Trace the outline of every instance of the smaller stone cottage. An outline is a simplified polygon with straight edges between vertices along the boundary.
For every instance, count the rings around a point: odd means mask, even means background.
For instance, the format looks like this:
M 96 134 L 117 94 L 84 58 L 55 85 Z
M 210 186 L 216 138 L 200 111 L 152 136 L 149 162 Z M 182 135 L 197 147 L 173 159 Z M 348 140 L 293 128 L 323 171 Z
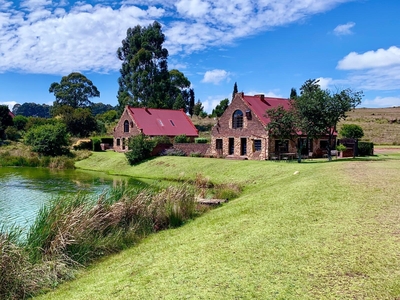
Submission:
M 135 108 L 130 106 L 126 106 L 117 125 L 114 129 L 113 138 L 113 150 L 120 152 L 124 152 L 128 150 L 127 141 L 130 137 L 140 134 L 144 134 L 151 137 L 160 136 L 166 136 L 173 138 L 176 136 L 185 134 L 189 138 L 193 139 L 198 136 L 198 131 L 189 118 L 183 110 L 158 109 L 146 108 Z

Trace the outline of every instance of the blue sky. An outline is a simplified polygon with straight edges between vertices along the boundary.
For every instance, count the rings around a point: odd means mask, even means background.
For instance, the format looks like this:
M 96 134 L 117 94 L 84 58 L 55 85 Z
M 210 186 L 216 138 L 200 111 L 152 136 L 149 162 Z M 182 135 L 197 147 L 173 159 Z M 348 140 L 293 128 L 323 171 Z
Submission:
M 364 91 L 362 107 L 387 107 L 400 105 L 400 40 L 398 31 L 400 27 L 400 0 L 221 0 L 216 2 L 205 0 L 142 0 L 108 1 L 28 0 L 18 1 L 0 0 L 0 103 L 12 106 L 16 103 L 34 102 L 51 104 L 54 100 L 54 95 L 47 92 L 52 82 L 60 82 L 61 77 L 73 72 L 81 72 L 95 84 L 101 93 L 100 98 L 93 98 L 94 102 L 116 105 L 120 63 L 115 54 L 128 28 L 138 25 L 146 26 L 156 20 L 162 24 L 166 40 L 164 45 L 169 51 L 169 69 L 176 68 L 185 74 L 191 82 L 197 97 L 209 113 L 222 99 L 231 97 L 234 83 L 237 82 L 239 91 L 249 94 L 263 93 L 270 96 L 289 97 L 291 87 L 298 89 L 308 79 L 320 78 L 321 87 L 335 91 L 339 89 L 350 88 Z

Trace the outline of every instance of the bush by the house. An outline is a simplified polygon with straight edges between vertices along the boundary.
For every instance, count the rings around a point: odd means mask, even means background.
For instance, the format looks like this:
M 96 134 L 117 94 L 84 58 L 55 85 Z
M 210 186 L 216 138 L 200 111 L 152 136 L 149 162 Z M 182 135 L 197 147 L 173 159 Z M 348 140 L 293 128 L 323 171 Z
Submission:
M 93 151 L 97 151 L 98 152 L 102 150 L 101 147 L 101 139 L 96 137 L 95 137 L 91 139 L 92 143 L 92 149 Z
M 36 152 L 43 155 L 50 156 L 57 156 L 62 155 L 68 153 L 69 137 L 67 133 L 66 126 L 61 123 L 54 124 L 56 125 L 49 124 L 38 126 L 32 128 L 26 133 L 24 143 L 32 147 L 32 151 Z
M 179 135 L 175 137 L 174 142 L 177 143 L 189 143 L 190 141 L 190 139 L 184 134 L 180 135 Z
M 145 159 L 150 157 L 151 153 L 154 148 L 156 144 L 156 142 L 147 136 L 143 135 L 144 134 L 140 134 L 129 138 L 128 143 L 128 148 L 131 149 L 127 152 L 125 154 L 127 158 L 129 163 L 132 165 L 136 164 L 144 160 Z
M 92 150 L 93 148 L 92 144 L 92 140 L 88 139 L 81 139 L 72 145 L 72 146 L 74 150 Z
M 201 144 L 205 144 L 209 142 L 208 141 L 206 138 L 196 138 L 195 141 L 195 143 Z
M 368 142 L 360 141 L 358 143 L 358 155 L 361 156 L 370 156 L 374 154 L 374 145 L 372 142 Z

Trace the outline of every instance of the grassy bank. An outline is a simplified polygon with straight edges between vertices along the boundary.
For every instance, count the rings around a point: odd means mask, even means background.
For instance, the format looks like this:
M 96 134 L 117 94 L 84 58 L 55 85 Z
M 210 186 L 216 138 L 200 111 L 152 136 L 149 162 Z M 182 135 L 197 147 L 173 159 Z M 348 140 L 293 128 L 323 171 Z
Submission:
M 27 167 L 42 167 L 54 169 L 73 169 L 75 161 L 83 159 L 90 155 L 90 151 L 75 151 L 71 152 L 68 156 L 59 156 L 53 157 L 47 156 L 43 156 L 31 151 L 30 147 L 27 146 L 20 142 L 11 142 L 10 144 L 1 146 L 0 149 L 0 167 L 6 166 Z
M 126 166 L 122 155 L 108 152 L 95 154 L 87 160 L 77 162 L 78 167 L 100 170 L 108 169 L 111 173 L 149 178 L 194 178 L 198 173 L 214 182 L 238 182 L 244 184 L 245 188 L 241 196 L 220 208 L 213 210 L 180 228 L 158 233 L 147 238 L 138 245 L 106 259 L 82 272 L 76 280 L 64 284 L 53 292 L 37 299 L 248 299 L 394 299 L 400 296 L 400 243 L 398 238 L 400 196 L 400 163 L 398 154 L 377 157 L 374 161 L 348 160 L 339 160 L 328 163 L 324 161 L 308 161 L 304 164 L 290 163 L 239 161 L 193 158 L 161 157 L 134 167 Z

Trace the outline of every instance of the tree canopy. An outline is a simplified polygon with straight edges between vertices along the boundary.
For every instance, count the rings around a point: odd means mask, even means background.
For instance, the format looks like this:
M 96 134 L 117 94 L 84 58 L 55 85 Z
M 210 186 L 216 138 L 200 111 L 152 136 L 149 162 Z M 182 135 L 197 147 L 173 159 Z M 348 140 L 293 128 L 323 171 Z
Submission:
M 10 114 L 10 111 L 7 105 L 0 105 L 0 139 L 4 137 L 4 133 L 7 127 L 12 126 L 13 124 L 13 120 Z
M 95 97 L 99 97 L 100 93 L 95 85 L 90 80 L 80 73 L 74 72 L 67 76 L 63 76 L 60 83 L 55 82 L 50 85 L 49 92 L 54 94 L 56 99 L 54 102 L 53 106 L 69 105 L 73 108 L 84 108 L 91 105 L 93 103 L 88 99 Z
M 220 101 L 220 105 L 219 103 L 212 111 L 211 115 L 215 117 L 220 117 L 228 107 L 229 105 L 229 100 L 228 98 L 224 98 L 226 99 Z
M 267 111 L 267 115 L 270 117 L 272 122 L 266 128 L 276 136 L 287 136 L 288 132 L 292 131 L 292 136 L 296 136 L 299 133 L 310 138 L 317 138 L 321 136 L 328 136 L 327 151 L 329 160 L 331 160 L 331 150 L 333 138 L 336 132 L 338 122 L 346 118 L 346 113 L 360 104 L 363 94 L 361 91 L 354 91 L 349 89 L 333 92 L 326 90 L 322 90 L 319 85 L 319 81 L 315 79 L 309 79 L 300 87 L 300 96 L 294 95 L 292 88 L 291 96 L 295 96 L 291 100 L 291 108 L 286 112 L 276 109 Z M 299 154 L 303 145 L 297 144 Z
M 340 133 L 341 136 L 345 138 L 360 139 L 364 136 L 364 133 L 362 127 L 356 124 L 343 124 L 343 125 L 339 133 Z
M 188 90 L 190 86 L 190 82 L 180 71 L 175 69 L 168 71 L 168 50 L 162 46 L 166 38 L 162 32 L 160 23 L 156 22 L 146 27 L 138 25 L 133 28 L 128 28 L 126 37 L 122 42 L 122 46 L 118 48 L 117 53 L 118 58 L 123 62 L 120 70 L 118 98 L 119 106 L 121 111 L 127 105 L 138 107 L 165 108 L 170 108 L 181 106 L 182 100 L 177 98 L 180 94 L 188 107 L 189 103 Z M 178 99 L 179 103 L 175 104 Z
M 21 115 L 27 117 L 33 116 L 35 117 L 50 118 L 50 108 L 52 107 L 46 104 L 38 104 L 31 102 L 30 103 L 16 104 L 13 107 L 12 111 L 17 117 L 17 115 Z

